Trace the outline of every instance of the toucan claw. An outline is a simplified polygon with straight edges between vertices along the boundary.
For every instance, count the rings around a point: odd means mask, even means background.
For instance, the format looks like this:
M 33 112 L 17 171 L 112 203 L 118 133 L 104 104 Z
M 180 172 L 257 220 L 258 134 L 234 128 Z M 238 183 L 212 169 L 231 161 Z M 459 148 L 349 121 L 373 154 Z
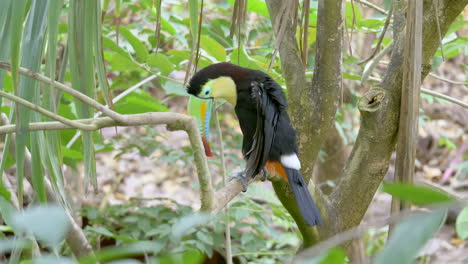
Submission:
M 239 172 L 232 174 L 234 175 L 230 177 L 229 176 L 228 181 L 232 181 L 232 179 L 236 179 L 240 181 L 242 183 L 243 189 L 242 191 L 245 192 L 247 191 L 248 184 L 247 183 L 247 179 L 245 175 L 246 171 L 247 170 L 243 170 Z
M 268 171 L 266 167 L 265 166 L 262 170 L 263 174 L 261 180 L 263 182 L 267 180 L 269 175 L 268 176 Z

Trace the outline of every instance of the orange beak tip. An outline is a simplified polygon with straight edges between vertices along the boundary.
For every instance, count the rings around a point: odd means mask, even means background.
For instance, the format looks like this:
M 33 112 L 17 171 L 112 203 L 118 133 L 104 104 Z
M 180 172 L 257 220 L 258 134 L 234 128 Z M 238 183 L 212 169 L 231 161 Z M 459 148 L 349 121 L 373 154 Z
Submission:
M 214 157 L 214 156 L 211 150 L 210 145 L 206 138 L 207 137 L 202 137 L 202 140 L 206 156 L 209 157 Z

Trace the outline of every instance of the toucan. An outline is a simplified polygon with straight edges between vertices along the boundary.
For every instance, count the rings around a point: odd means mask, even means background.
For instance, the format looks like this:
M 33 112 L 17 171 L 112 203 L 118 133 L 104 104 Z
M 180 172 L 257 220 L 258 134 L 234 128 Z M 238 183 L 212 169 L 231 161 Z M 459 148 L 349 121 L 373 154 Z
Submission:
M 243 136 L 242 152 L 246 162 L 246 168 L 242 173 L 236 175 L 246 189 L 246 180 L 251 179 L 265 169 L 270 176 L 279 177 L 289 183 L 300 211 L 306 223 L 311 226 L 321 225 L 322 221 L 318 209 L 309 193 L 307 185 L 300 172 L 301 165 L 298 155 L 298 150 L 296 142 L 296 134 L 286 110 L 287 106 L 287 101 L 280 85 L 267 74 L 261 71 L 242 67 L 226 62 L 222 62 L 205 67 L 193 75 L 187 86 L 187 92 L 192 95 L 201 99 L 211 100 L 216 99 L 223 99 L 235 107 L 235 112 L 237 116 Z M 209 118 L 203 117 L 198 121 L 209 122 Z M 206 109 L 202 109 L 199 113 L 206 114 Z M 210 127 L 205 123 L 200 126 L 204 128 Z

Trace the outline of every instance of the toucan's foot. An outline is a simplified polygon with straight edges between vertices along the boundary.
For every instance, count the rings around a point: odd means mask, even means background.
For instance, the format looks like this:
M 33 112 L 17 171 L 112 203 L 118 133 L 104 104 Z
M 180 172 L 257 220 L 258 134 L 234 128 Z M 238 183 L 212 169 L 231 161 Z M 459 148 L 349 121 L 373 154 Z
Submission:
M 246 170 L 243 170 L 239 172 L 232 174 L 234 175 L 228 178 L 228 181 L 231 181 L 232 179 L 236 179 L 240 181 L 242 183 L 243 189 L 242 191 L 245 192 L 247 191 L 247 185 L 248 187 L 246 176 L 245 177 Z
M 263 178 L 262 176 L 261 181 L 263 181 L 263 182 L 267 180 L 268 178 L 268 171 L 266 167 L 265 166 L 262 170 L 263 174 Z

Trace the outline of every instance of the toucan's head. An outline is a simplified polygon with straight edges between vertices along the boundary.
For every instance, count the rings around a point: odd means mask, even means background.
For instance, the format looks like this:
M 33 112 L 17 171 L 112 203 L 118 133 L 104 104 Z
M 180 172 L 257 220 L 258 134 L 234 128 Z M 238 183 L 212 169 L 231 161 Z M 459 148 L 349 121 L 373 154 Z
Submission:
M 206 67 L 195 74 L 191 79 L 187 87 L 187 92 L 201 99 L 224 99 L 232 105 L 235 106 L 237 102 L 237 96 L 236 79 L 239 79 L 239 75 L 244 74 L 246 69 L 229 63 L 217 63 Z
M 240 78 L 240 75 L 245 74 L 245 68 L 240 67 L 229 63 L 218 63 L 206 67 L 194 74 L 187 87 L 187 92 L 196 97 L 191 97 L 189 103 L 189 113 L 197 118 L 201 132 L 203 141 L 205 148 L 206 155 L 210 157 L 212 154 L 209 145 L 209 128 L 213 99 L 224 99 L 232 105 L 235 106 L 237 102 L 237 95 L 236 80 Z

